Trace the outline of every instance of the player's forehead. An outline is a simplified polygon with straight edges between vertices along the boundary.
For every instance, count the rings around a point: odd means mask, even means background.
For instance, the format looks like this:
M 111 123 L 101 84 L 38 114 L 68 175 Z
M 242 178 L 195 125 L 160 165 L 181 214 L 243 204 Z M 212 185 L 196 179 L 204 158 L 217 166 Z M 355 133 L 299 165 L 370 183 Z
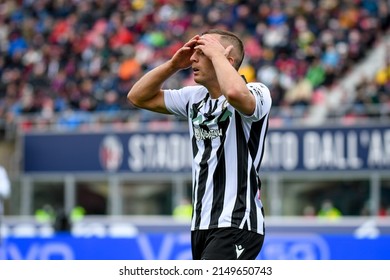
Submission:
M 205 33 L 207 34 L 203 34 L 199 37 L 203 38 L 201 37 L 212 37 L 219 38 L 222 36 L 220 34 L 212 33 Z
M 208 33 L 206 34 L 204 34 L 200 36 L 201 38 L 206 37 L 211 37 L 215 38 L 220 41 L 221 41 L 221 36 L 220 34 Z

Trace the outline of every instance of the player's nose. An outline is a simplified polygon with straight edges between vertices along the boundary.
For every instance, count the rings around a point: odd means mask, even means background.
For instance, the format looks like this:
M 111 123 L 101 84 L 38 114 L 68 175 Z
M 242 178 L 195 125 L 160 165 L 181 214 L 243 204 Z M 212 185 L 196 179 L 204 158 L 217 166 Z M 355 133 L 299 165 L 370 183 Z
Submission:
M 190 60 L 192 62 L 197 62 L 198 61 L 198 57 L 196 51 L 191 55 Z

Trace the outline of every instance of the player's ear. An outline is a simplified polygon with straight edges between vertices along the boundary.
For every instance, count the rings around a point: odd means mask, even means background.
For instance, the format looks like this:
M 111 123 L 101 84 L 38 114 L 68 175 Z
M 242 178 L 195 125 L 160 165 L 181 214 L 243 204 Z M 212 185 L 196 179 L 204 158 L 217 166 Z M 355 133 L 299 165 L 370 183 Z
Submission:
M 224 54 L 226 58 L 227 58 L 230 63 L 230 64 L 234 66 L 234 62 L 235 60 L 233 56 L 232 55 L 233 46 L 231 45 L 229 45 L 225 50 Z
M 233 45 L 228 45 L 230 46 L 226 47 L 224 53 L 225 57 L 227 57 L 231 56 L 232 51 L 233 49 Z
M 227 58 L 230 63 L 230 64 L 234 66 L 234 61 L 235 61 L 233 57 L 231 56 L 227 57 Z

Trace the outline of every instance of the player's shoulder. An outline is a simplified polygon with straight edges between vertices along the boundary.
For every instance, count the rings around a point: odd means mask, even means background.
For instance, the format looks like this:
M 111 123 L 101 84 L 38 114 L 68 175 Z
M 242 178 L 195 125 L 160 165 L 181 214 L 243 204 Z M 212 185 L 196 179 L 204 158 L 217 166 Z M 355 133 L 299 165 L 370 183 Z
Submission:
M 200 99 L 204 98 L 208 91 L 207 90 L 204 86 L 198 85 L 192 85 L 190 86 L 186 86 L 182 88 L 181 89 L 181 93 L 186 96 L 188 96 L 189 99 L 195 102 Z
M 185 92 L 187 92 L 195 94 L 203 94 L 208 91 L 207 90 L 204 86 L 200 85 L 193 85 L 189 86 L 186 86 L 181 89 Z
M 251 82 L 247 84 L 247 86 L 252 93 L 257 94 L 263 96 L 270 96 L 270 91 L 268 87 L 264 84 L 259 82 Z
M 262 89 L 267 90 L 269 91 L 268 87 L 264 84 L 260 82 L 249 82 L 248 84 L 247 82 L 247 86 L 253 88 L 258 88 Z
M 204 95 L 207 91 L 205 88 L 205 87 L 198 85 L 193 85 L 189 86 L 185 86 L 178 89 L 167 89 L 163 90 L 164 94 L 172 95 L 176 96 L 179 95 L 185 98 L 191 99 L 195 96 L 197 96 Z

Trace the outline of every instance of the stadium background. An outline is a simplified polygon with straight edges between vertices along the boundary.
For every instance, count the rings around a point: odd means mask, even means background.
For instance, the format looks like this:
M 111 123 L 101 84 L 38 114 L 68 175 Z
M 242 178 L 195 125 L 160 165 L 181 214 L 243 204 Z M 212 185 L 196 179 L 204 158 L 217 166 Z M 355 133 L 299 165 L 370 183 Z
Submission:
M 126 102 L 127 91 L 140 75 L 168 58 L 187 38 L 210 27 L 229 28 L 243 37 L 247 55 L 241 71 L 249 81 L 258 80 L 268 85 L 273 96 L 273 106 L 263 168 L 263 199 L 267 216 L 268 233 L 260 259 L 389 259 L 390 219 L 390 72 L 389 1 L 356 0 L 344 1 L 213 1 L 209 0 L 193 1 L 158 0 L 152 1 L 4 1 L 0 3 L 0 125 L 1 129 L 0 162 L 7 170 L 12 182 L 12 196 L 5 201 L 5 217 L 1 227 L 0 259 L 190 259 L 189 221 L 172 215 L 176 206 L 191 195 L 189 143 L 185 124 L 179 119 L 138 110 Z M 38 213 L 50 207 L 58 217 L 63 211 L 69 216 L 79 205 L 86 212 L 83 217 L 73 217 L 70 232 L 63 232 L 55 219 L 42 221 Z M 182 71 L 167 81 L 167 88 L 191 84 L 191 71 Z M 340 215 L 320 216 L 324 202 L 330 202 L 340 211 Z

